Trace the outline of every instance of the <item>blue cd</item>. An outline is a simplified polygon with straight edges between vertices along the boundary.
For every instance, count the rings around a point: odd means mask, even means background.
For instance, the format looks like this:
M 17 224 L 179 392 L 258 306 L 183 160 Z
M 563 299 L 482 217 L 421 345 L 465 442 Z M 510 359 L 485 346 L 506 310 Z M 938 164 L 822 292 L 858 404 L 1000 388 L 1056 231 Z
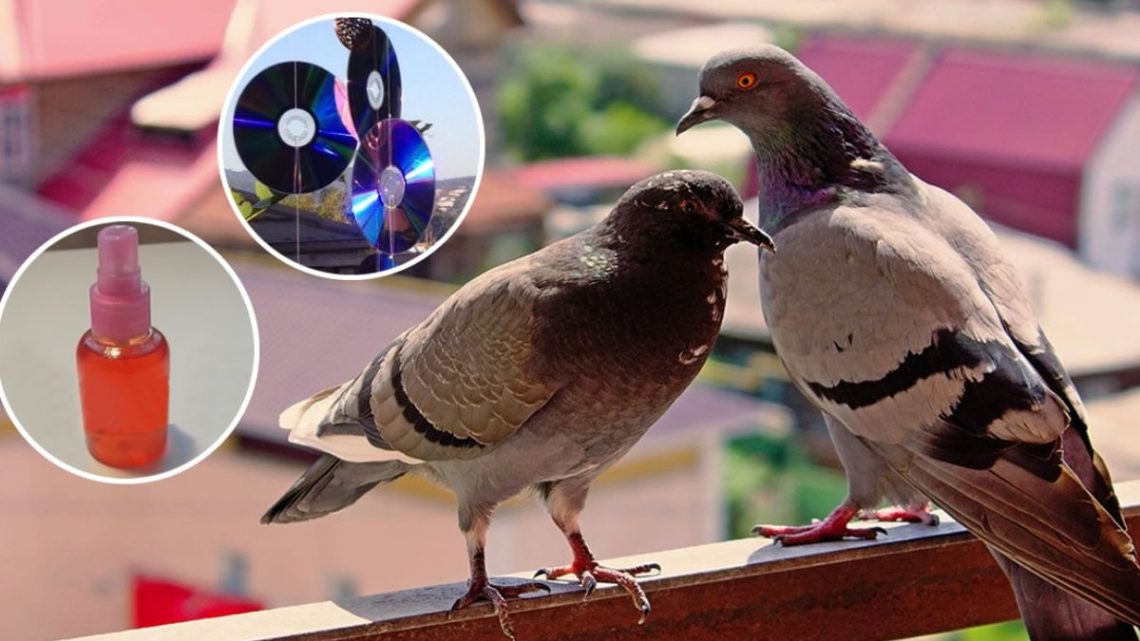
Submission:
M 353 169 L 351 212 L 360 230 L 372 246 L 385 254 L 394 254 L 408 250 L 416 244 L 426 231 L 433 212 L 435 197 L 435 173 L 429 149 L 421 134 L 415 127 L 400 119 L 387 119 L 376 123 L 362 138 Z
M 402 92 L 400 71 L 396 53 L 387 35 L 380 27 L 372 26 L 372 32 L 365 45 L 353 51 L 349 57 L 347 73 L 349 105 L 357 134 L 363 136 L 379 121 L 391 118 L 399 118 L 401 113 Z
M 353 156 L 357 141 L 342 121 L 337 109 L 335 77 L 325 69 L 307 62 L 294 61 L 276 64 L 261 71 L 244 87 L 235 106 L 233 124 L 235 145 L 242 162 L 254 177 L 272 189 L 284 193 L 302 193 L 318 190 L 328 185 L 344 172 Z

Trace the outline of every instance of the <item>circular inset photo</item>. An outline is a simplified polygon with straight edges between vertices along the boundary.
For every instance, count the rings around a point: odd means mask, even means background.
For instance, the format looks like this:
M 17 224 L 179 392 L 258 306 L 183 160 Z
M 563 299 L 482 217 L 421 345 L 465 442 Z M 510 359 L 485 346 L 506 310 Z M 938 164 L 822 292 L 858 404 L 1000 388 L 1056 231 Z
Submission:
M 197 237 L 170 224 L 142 218 L 116 218 L 90 222 L 68 229 L 43 245 L 19 268 L 0 301 L 0 401 L 22 435 L 44 456 L 62 468 L 88 479 L 117 483 L 141 483 L 168 477 L 191 467 L 214 451 L 234 429 L 251 395 L 259 353 L 256 321 L 249 299 L 237 276 L 221 256 Z
M 310 273 L 337 278 L 366 278 L 396 272 L 421 260 L 445 242 L 460 223 L 474 197 L 483 168 L 485 149 L 481 112 L 469 82 L 454 61 L 437 43 L 408 25 L 379 16 L 345 15 L 321 17 L 298 25 L 275 37 L 247 63 L 231 90 L 219 124 L 219 164 L 235 212 L 261 246 L 287 263 Z

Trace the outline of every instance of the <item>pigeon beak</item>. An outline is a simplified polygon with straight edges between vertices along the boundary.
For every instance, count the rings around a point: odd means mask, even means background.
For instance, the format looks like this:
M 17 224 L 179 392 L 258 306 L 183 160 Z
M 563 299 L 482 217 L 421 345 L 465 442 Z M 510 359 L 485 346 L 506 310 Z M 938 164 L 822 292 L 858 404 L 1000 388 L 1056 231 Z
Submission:
M 767 249 L 771 251 L 775 251 L 775 245 L 773 240 L 768 234 L 749 223 L 742 215 L 724 223 L 728 230 L 728 237 L 736 242 L 747 242 L 755 245 L 763 249 Z
M 701 123 L 715 118 L 716 116 L 714 109 L 717 104 L 716 100 L 706 95 L 702 95 L 694 100 L 690 109 L 680 120 L 676 127 L 675 134 L 679 135 L 694 126 Z

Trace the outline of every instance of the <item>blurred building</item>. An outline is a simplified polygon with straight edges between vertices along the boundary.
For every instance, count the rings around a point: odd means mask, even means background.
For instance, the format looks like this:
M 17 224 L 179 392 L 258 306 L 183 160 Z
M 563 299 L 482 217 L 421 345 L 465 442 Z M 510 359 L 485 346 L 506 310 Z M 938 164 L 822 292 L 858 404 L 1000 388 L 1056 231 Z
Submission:
M 0 267 L 0 295 L 24 260 L 42 244 L 67 227 L 71 221 L 69 212 L 42 199 L 0 182 Z
M 1140 478 L 1140 439 L 1135 438 L 1140 421 L 1140 387 L 1122 393 L 1088 402 L 1087 406 L 1090 422 L 1090 435 L 1095 446 L 1109 466 L 1115 482 Z
M 233 0 L 210 0 L 173 7 L 123 0 L 109 3 L 13 0 L 0 1 L 0 102 L 0 173 L 5 180 L 36 190 L 52 176 L 68 169 L 77 155 L 108 128 L 116 128 L 136 98 L 192 71 L 212 56 L 220 46 Z M 88 172 L 77 172 L 74 185 L 84 186 L 99 179 Z M 63 189 L 48 186 L 44 188 L 50 198 Z M 177 28 L 155 28 L 160 24 L 177 25 Z M 72 205 L 66 198 L 60 204 Z
M 482 177 L 478 193 L 465 217 L 445 243 L 426 259 L 409 269 L 407 274 L 444 282 L 464 282 L 490 268 L 532 252 L 544 246 L 549 240 L 544 227 L 544 221 L 552 203 L 541 191 L 513 179 L 509 172 L 495 169 L 486 169 Z

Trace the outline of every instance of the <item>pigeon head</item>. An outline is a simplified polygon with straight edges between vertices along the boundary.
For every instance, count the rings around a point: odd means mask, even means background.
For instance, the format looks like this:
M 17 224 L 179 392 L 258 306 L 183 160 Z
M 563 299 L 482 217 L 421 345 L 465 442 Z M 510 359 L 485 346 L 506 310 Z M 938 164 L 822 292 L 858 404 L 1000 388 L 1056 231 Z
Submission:
M 746 133 L 758 158 L 761 183 L 761 222 L 767 226 L 785 215 L 833 199 L 842 188 L 871 191 L 907 189 L 909 174 L 819 76 L 785 50 L 773 45 L 725 52 L 711 58 L 700 72 L 699 95 L 675 127 L 678 134 L 709 120 L 724 120 Z
M 771 238 L 744 219 L 742 202 L 729 182 L 718 175 L 706 171 L 684 170 L 664 172 L 638 182 L 623 195 L 603 225 L 623 242 L 657 251 L 667 245 L 713 255 L 738 242 L 748 242 L 763 248 L 774 249 Z
M 802 114 L 828 108 L 843 107 L 841 102 L 818 76 L 785 50 L 773 45 L 729 51 L 714 56 L 703 66 L 699 81 L 700 94 L 678 124 L 675 132 L 679 134 L 700 123 L 716 119 L 723 120 L 738 127 L 752 139 L 754 146 L 777 142 L 791 134 L 788 124 L 801 118 Z

